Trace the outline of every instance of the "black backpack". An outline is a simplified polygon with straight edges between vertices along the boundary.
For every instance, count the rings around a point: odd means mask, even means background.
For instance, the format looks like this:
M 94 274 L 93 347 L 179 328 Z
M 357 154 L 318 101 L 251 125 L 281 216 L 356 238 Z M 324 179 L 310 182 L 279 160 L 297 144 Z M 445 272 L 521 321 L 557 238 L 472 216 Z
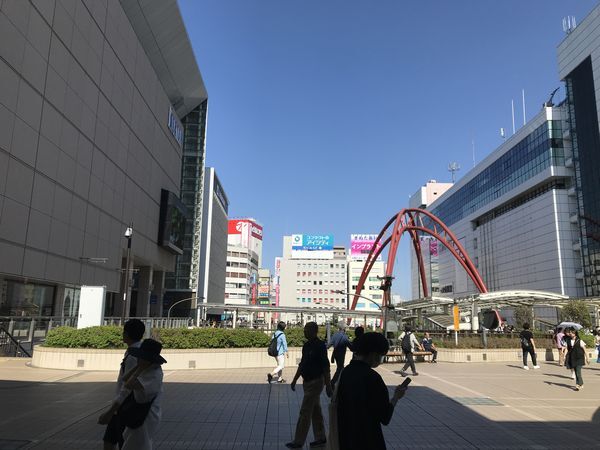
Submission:
M 405 333 L 404 337 L 402 339 L 401 344 L 401 348 L 404 353 L 410 353 L 412 352 L 411 339 L 411 333 Z
M 523 349 L 528 349 L 530 346 L 530 340 L 525 337 L 521 337 L 521 345 Z
M 267 351 L 269 356 L 276 357 L 278 356 L 278 337 L 282 334 L 278 335 L 275 332 L 274 335 L 268 347 Z

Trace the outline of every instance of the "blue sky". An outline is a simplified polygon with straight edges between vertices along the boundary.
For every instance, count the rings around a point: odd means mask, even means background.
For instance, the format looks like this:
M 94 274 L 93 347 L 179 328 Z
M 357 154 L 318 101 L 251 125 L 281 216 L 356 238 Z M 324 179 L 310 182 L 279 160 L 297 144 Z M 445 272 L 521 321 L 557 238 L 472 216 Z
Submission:
M 449 181 L 448 162 L 457 161 L 462 167 L 456 178 L 465 174 L 472 165 L 472 138 L 478 162 L 501 143 L 500 127 L 511 133 L 511 99 L 515 100 L 517 125 L 522 124 L 521 89 L 525 89 L 527 118 L 537 113 L 552 90 L 560 85 L 559 100 L 565 96 L 557 74 L 556 47 L 563 38 L 562 18 L 572 14 L 580 22 L 598 2 L 594 0 L 505 0 L 501 1 L 462 0 L 178 0 L 209 95 L 207 164 L 215 167 L 230 200 L 230 217 L 255 216 L 264 226 L 263 266 L 272 268 L 275 257 L 281 254 L 282 235 L 296 233 L 334 233 L 336 245 L 349 245 L 350 233 L 378 233 L 389 218 L 408 205 L 408 197 L 428 180 Z M 410 297 L 408 248 L 405 236 L 396 265 L 394 292 Z

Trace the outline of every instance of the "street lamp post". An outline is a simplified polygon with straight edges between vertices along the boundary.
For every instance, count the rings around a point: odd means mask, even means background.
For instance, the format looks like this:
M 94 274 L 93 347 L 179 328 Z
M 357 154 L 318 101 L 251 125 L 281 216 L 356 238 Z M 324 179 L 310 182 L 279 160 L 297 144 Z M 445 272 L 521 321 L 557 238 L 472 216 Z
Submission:
M 127 239 L 127 245 L 126 264 L 124 276 L 123 304 L 122 306 L 121 323 L 123 325 L 126 317 L 129 317 L 129 309 L 128 305 L 129 301 L 129 290 L 131 286 L 131 272 L 130 268 L 131 250 L 131 245 L 133 233 L 133 225 L 131 222 L 129 226 L 125 231 L 124 235 Z
M 183 302 L 193 300 L 191 301 L 196 300 L 197 310 L 198 308 L 198 301 L 204 299 L 204 297 L 199 297 L 193 296 L 195 297 L 191 297 L 180 300 L 171 305 L 168 310 L 167 318 L 168 322 L 170 319 L 170 315 L 172 308 L 178 304 Z M 199 326 L 199 323 L 197 323 L 196 326 Z
M 387 339 L 387 313 L 389 308 L 391 304 L 391 293 L 392 281 L 394 277 L 390 275 L 386 275 L 382 277 L 376 277 L 382 281 L 381 290 L 383 290 L 383 303 L 384 307 L 382 313 L 383 311 L 383 322 L 384 320 L 383 329 L 384 335 Z
M 366 300 L 377 306 L 377 307 L 382 313 L 384 323 L 382 328 L 384 332 L 384 337 L 386 334 L 387 325 L 386 327 L 387 314 L 387 310 L 392 307 L 390 307 L 389 303 L 387 304 L 380 305 L 372 299 L 368 297 L 362 295 L 358 295 L 343 291 L 344 290 L 337 290 L 333 292 L 348 296 L 352 296 L 356 295 L 358 297 Z M 365 327 L 366 325 L 366 318 L 365 320 Z

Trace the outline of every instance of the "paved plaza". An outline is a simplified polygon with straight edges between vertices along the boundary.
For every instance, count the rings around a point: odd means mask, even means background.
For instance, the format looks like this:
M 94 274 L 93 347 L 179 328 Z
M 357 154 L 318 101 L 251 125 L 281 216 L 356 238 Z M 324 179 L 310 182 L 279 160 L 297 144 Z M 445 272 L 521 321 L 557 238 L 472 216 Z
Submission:
M 584 370 L 585 390 L 576 392 L 567 371 L 552 363 L 542 365 L 541 369 L 526 371 L 513 363 L 432 364 L 422 363 L 417 366 L 421 374 L 412 383 L 405 398 L 398 403 L 393 420 L 384 430 L 389 449 L 436 449 L 509 448 L 513 449 L 600 448 L 597 437 L 600 396 L 600 366 L 594 363 Z M 198 370 L 165 372 L 163 418 L 155 439 L 156 449 L 280 449 L 291 439 L 302 395 L 302 388 L 293 393 L 288 385 L 268 385 L 265 381 L 266 369 Z M 104 428 L 96 424 L 97 417 L 111 400 L 116 372 L 84 372 L 38 369 L 27 366 L 28 360 L 0 359 L 0 387 L 2 401 L 0 411 L 0 449 L 71 449 L 100 448 Z M 388 364 L 378 369 L 391 388 L 402 381 L 397 364 Z M 326 409 L 327 399 L 323 394 L 322 405 Z M 286 374 L 288 379 L 292 378 L 291 368 Z

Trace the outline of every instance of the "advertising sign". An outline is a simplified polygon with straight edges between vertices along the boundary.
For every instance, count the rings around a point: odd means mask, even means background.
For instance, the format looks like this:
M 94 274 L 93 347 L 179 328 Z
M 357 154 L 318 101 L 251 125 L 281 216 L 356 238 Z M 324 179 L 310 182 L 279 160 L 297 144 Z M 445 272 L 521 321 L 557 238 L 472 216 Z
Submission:
M 294 259 L 333 259 L 333 250 L 334 240 L 333 235 L 327 234 L 294 234 L 292 237 L 292 248 L 291 257 Z
M 258 288 L 258 297 L 261 298 L 268 298 L 270 294 L 270 288 L 269 284 L 260 284 Z
M 81 286 L 80 301 L 77 325 L 78 329 L 94 326 L 98 326 L 103 324 L 105 303 L 106 287 L 104 286 Z
M 375 244 L 376 239 L 378 235 L 370 234 L 351 234 L 351 242 L 350 255 L 352 259 L 357 260 L 365 260 Z M 376 259 L 381 260 L 381 255 Z M 378 249 L 382 245 L 378 244 Z

